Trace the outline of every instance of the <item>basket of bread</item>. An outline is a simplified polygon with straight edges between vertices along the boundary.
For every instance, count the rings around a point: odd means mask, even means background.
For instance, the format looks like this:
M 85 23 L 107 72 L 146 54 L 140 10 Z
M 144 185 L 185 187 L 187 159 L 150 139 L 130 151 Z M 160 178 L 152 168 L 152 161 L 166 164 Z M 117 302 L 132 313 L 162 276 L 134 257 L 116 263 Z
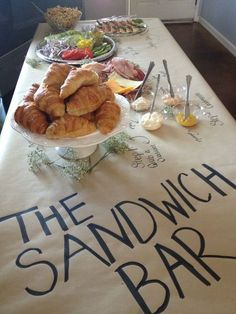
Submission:
M 53 140 L 62 139 L 71 139 L 81 137 L 96 132 L 106 135 L 113 131 L 119 123 L 121 118 L 121 107 L 116 101 L 115 95 L 111 89 L 106 83 L 102 83 L 98 75 L 95 71 L 84 68 L 77 68 L 67 64 L 51 63 L 40 84 L 34 83 L 25 94 L 22 101 L 16 109 L 14 113 L 14 122 L 21 128 L 32 134 L 42 135 L 47 139 Z

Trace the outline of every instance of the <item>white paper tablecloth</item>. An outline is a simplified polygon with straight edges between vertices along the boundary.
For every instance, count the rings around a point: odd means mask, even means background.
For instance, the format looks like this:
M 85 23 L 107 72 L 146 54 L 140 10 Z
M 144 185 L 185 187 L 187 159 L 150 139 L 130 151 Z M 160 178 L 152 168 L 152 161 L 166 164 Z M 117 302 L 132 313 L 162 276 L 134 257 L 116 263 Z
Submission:
M 162 74 L 161 85 L 165 82 L 162 59 L 167 59 L 174 83 L 184 83 L 186 73 L 192 75 L 191 97 L 205 107 L 206 115 L 194 128 L 189 129 L 179 126 L 173 119 L 165 120 L 163 126 L 155 132 L 145 131 L 139 124 L 141 114 L 133 113 L 127 133 L 132 137 L 131 150 L 122 155 L 111 154 L 97 165 L 90 174 L 78 182 L 52 169 L 44 169 L 37 175 L 28 170 L 27 156 L 29 149 L 27 141 L 10 127 L 10 119 L 26 90 L 35 82 L 40 82 L 49 64 L 43 64 L 37 70 L 24 63 L 1 136 L 0 156 L 1 190 L 0 213 L 0 296 L 0 312 L 6 314 L 11 313 L 90 313 L 124 314 L 143 313 L 218 313 L 231 314 L 235 312 L 236 258 L 236 168 L 235 121 L 159 20 L 147 18 L 148 31 L 140 35 L 118 38 L 118 55 L 134 62 L 146 69 L 151 59 L 156 65 L 153 71 L 153 84 L 158 73 Z M 40 24 L 27 56 L 35 57 L 35 47 L 48 30 L 46 24 Z M 91 158 L 97 161 L 102 152 L 99 148 Z

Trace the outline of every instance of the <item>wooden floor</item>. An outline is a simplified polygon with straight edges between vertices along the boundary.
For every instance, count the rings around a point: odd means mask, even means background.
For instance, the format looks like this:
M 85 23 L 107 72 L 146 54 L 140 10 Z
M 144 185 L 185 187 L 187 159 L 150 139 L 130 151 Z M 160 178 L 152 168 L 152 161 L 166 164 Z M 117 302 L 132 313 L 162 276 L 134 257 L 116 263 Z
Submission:
M 187 24 L 165 24 L 166 27 L 199 71 L 234 118 L 236 119 L 236 57 L 235 57 L 199 23 L 189 23 Z

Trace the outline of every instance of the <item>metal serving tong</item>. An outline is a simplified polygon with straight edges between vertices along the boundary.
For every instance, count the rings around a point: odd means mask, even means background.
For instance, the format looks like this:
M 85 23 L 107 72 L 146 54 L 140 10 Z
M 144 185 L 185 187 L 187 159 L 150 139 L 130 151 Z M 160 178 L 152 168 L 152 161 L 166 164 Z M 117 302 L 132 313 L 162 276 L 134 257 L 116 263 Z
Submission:
M 138 97 L 140 97 L 141 96 L 143 88 L 151 72 L 155 65 L 154 61 L 151 61 L 149 64 L 149 66 L 144 78 L 142 83 L 138 89 L 136 94 L 134 98 L 135 101 Z
M 187 119 L 189 117 L 190 113 L 189 98 L 190 85 L 191 83 L 192 77 L 191 75 L 187 75 L 186 78 L 187 89 L 186 96 L 186 100 L 184 110 L 184 119 Z
M 173 92 L 173 87 L 171 82 L 169 73 L 167 63 L 167 59 L 166 61 L 164 58 L 163 63 L 167 77 L 167 78 L 169 85 L 170 96 L 173 98 L 175 97 L 174 90 Z
M 154 95 L 151 106 L 150 107 L 150 111 L 149 109 L 150 117 L 152 113 L 154 108 L 156 98 L 159 87 L 160 79 L 160 74 L 158 74 L 156 85 L 156 86 L 155 90 Z

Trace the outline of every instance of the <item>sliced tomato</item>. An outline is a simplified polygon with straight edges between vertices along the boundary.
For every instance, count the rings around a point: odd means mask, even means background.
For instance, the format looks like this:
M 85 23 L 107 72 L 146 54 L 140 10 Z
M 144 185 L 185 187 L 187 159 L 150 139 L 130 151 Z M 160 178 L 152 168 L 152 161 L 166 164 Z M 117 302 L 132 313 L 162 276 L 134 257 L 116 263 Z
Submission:
M 70 60 L 80 60 L 84 58 L 84 54 L 83 49 L 75 48 L 76 49 L 71 49 L 63 52 L 61 56 L 63 59 Z
M 88 47 L 84 49 L 84 52 L 87 57 L 92 58 L 93 58 L 93 51 L 89 48 Z
M 61 55 L 62 59 L 69 60 L 79 60 L 87 58 L 93 58 L 93 53 L 90 48 L 85 48 L 83 49 L 79 48 L 75 48 L 73 49 L 67 50 L 62 53 Z

